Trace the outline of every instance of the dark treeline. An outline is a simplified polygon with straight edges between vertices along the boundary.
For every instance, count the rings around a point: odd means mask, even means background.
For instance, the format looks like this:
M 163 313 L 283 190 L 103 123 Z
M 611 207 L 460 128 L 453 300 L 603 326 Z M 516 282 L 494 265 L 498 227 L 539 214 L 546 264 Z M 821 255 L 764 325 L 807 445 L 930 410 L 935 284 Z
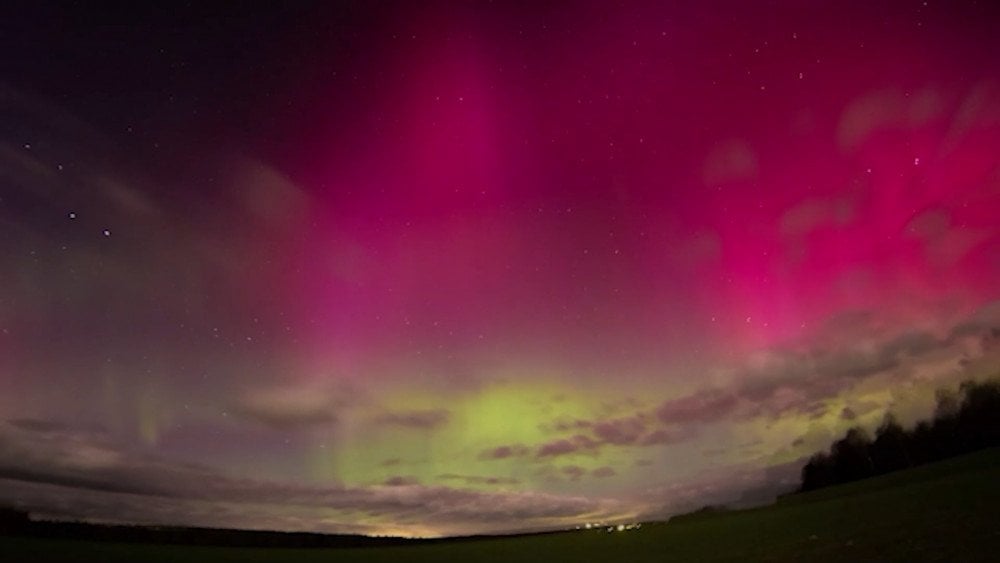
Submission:
M 376 537 L 311 533 L 204 528 L 130 525 L 112 525 L 66 521 L 32 521 L 25 512 L 0 507 L 0 536 L 5 535 L 69 539 L 81 539 L 116 542 L 196 545 L 242 547 L 364 547 L 400 545 L 410 544 L 417 540 L 395 537 Z
M 874 440 L 860 427 L 851 428 L 844 437 L 833 444 L 828 452 L 821 452 L 812 456 L 801 472 L 801 491 L 813 490 L 832 485 L 849 482 L 963 454 L 989 447 L 1000 446 L 1000 379 L 982 382 L 968 381 L 961 384 L 957 393 L 949 390 L 938 390 L 936 409 L 932 421 L 922 421 L 910 430 L 904 429 L 890 412 L 875 432 Z
M 291 532 L 171 526 L 119 525 L 81 522 L 33 520 L 26 511 L 0 506 L 0 536 L 22 536 L 52 539 L 80 539 L 113 542 L 236 547 L 313 548 L 359 548 L 461 542 L 495 539 L 497 535 L 478 535 L 414 539 L 391 536 L 373 536 L 300 532 Z M 521 532 L 516 536 L 529 536 L 553 534 L 560 531 Z

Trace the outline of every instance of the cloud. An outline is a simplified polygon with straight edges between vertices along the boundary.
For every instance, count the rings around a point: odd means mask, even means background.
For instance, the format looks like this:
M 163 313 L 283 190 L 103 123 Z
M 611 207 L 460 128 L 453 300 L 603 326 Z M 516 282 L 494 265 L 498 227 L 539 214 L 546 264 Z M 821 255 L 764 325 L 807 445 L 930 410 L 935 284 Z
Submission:
M 581 429 L 590 433 L 576 433 L 572 437 L 555 439 L 537 446 L 535 450 L 536 458 L 554 457 L 579 453 L 595 454 L 605 446 L 630 447 L 647 447 L 674 443 L 682 440 L 686 433 L 658 428 L 649 428 L 656 418 L 645 412 L 639 412 L 632 415 L 608 419 L 586 420 L 575 419 L 569 422 L 559 421 L 544 426 L 549 429 Z
M 616 475 L 617 473 L 612 467 L 608 466 L 603 466 L 593 470 L 591 473 L 595 478 L 606 478 L 611 477 Z
M 399 486 L 408 486 L 419 485 L 419 480 L 413 476 L 393 476 L 386 479 L 383 483 L 386 486 L 396 487 Z
M 516 457 L 523 457 L 529 455 L 531 450 L 522 444 L 515 444 L 513 445 L 505 445 L 486 450 L 480 453 L 479 459 L 490 460 L 504 459 Z
M 483 460 L 490 460 L 529 456 L 533 451 L 535 460 L 547 459 L 576 454 L 597 455 L 605 446 L 628 447 L 648 447 L 674 443 L 684 440 L 685 432 L 649 427 L 654 420 L 649 414 L 641 412 L 630 416 L 599 420 L 558 420 L 554 423 L 542 424 L 544 428 L 553 430 L 558 428 L 591 430 L 591 434 L 577 433 L 569 437 L 554 439 L 530 448 L 522 444 L 501 446 L 483 451 L 477 456 Z
M 738 420 L 762 416 L 775 417 L 792 412 L 818 417 L 826 413 L 824 401 L 872 377 L 904 372 L 935 354 L 952 354 L 956 360 L 969 352 L 956 345 L 962 338 L 977 338 L 985 343 L 1000 324 L 1000 307 L 988 305 L 968 319 L 954 325 L 942 338 L 926 331 L 909 329 L 873 342 L 858 338 L 861 343 L 829 350 L 821 346 L 805 351 L 776 351 L 768 355 L 757 365 L 737 370 L 732 376 L 733 385 L 704 388 L 682 396 L 664 401 L 654 411 L 655 417 L 663 424 L 670 426 L 687 426 L 717 422 L 729 419 Z M 852 409 L 859 417 L 861 405 L 852 405 Z M 863 405 L 866 413 L 871 411 L 871 405 Z M 857 318 L 871 318 L 866 315 Z
M 591 427 L 592 423 L 587 420 L 565 417 L 561 417 L 549 423 L 542 423 L 539 427 L 543 432 L 552 433 L 563 433 L 571 431 L 578 431 L 585 430 Z
M 177 496 L 173 485 L 178 482 L 191 482 L 193 494 L 198 488 L 211 487 L 210 471 L 195 465 L 168 465 L 157 459 L 128 452 L 116 446 L 108 435 L 101 431 L 72 430 L 57 423 L 14 421 L 0 423 L 0 478 L 51 484 L 102 491 L 167 496 Z
M 240 397 L 233 409 L 234 413 L 248 420 L 254 421 L 278 429 L 291 429 L 327 425 L 335 423 L 337 419 L 333 411 L 337 402 L 330 394 L 322 390 L 293 387 L 274 387 L 266 389 L 249 392 Z
M 712 421 L 720 419 L 734 410 L 738 403 L 738 397 L 731 393 L 720 389 L 706 389 L 681 398 L 665 401 L 656 411 L 656 415 L 660 421 L 666 424 L 675 424 Z
M 958 323 L 949 331 L 947 339 L 949 343 L 954 343 L 967 338 L 977 338 L 986 343 L 1000 336 L 1000 301 L 995 301 L 982 307 L 968 318 Z
M 444 409 L 433 409 L 431 410 L 417 410 L 384 413 L 375 419 L 378 424 L 418 429 L 433 429 L 446 425 L 450 418 L 450 412 Z
M 679 432 L 672 432 L 662 429 L 657 429 L 642 437 L 638 443 L 641 446 L 649 446 L 662 445 L 680 442 L 687 436 Z
M 589 428 L 593 430 L 593 436 L 579 433 L 567 438 L 554 439 L 531 448 L 522 444 L 501 446 L 481 451 L 478 458 L 482 460 L 491 460 L 526 457 L 534 453 L 534 459 L 541 460 L 576 454 L 597 455 L 604 446 L 633 447 L 648 447 L 675 443 L 683 440 L 687 433 L 659 428 L 649 430 L 647 422 L 650 418 L 646 413 L 640 413 L 633 416 L 606 420 L 590 421 L 576 421 L 571 427 L 576 428 Z
M 817 403 L 864 379 L 890 370 L 900 365 L 901 357 L 922 353 L 941 345 L 940 341 L 919 336 L 903 335 L 874 349 L 846 350 L 834 353 L 816 352 L 810 354 L 790 353 L 773 355 L 764 369 L 743 370 L 733 378 L 738 382 L 730 388 L 706 388 L 682 397 L 665 401 L 656 410 L 656 416 L 664 424 L 712 423 L 729 417 L 746 418 L 764 415 L 773 417 L 790 411 L 813 412 L 823 407 Z
M 883 362 L 890 362 L 894 360 L 898 360 L 901 355 L 913 357 L 921 355 L 942 347 L 946 345 L 947 341 L 940 340 L 929 333 L 921 331 L 911 330 L 902 333 L 885 343 L 879 353 L 883 358 Z
M 618 445 L 630 445 L 639 441 L 642 437 L 646 430 L 646 424 L 642 417 L 637 416 L 633 416 L 597 422 L 593 424 L 593 432 L 602 442 Z
M 652 417 L 645 413 L 639 413 L 635 415 L 600 421 L 594 421 L 591 426 L 595 437 L 600 445 L 631 446 L 650 446 L 674 443 L 683 438 L 683 434 L 678 432 L 672 432 L 662 429 L 654 429 L 650 430 L 649 426 L 652 421 Z
M 619 501 L 531 492 L 491 492 L 422 485 L 406 475 L 390 478 L 382 486 L 352 487 L 337 485 L 307 485 L 233 477 L 207 467 L 180 463 L 131 451 L 99 432 L 80 433 L 57 425 L 0 422 L 0 502 L 23 507 L 35 514 L 64 518 L 185 525 L 206 525 L 356 533 L 382 533 L 389 524 L 396 533 L 445 534 L 561 527 L 595 515 L 607 518 L 629 513 Z M 514 484 L 498 478 L 483 477 L 482 484 Z M 448 477 L 475 482 L 479 476 L 453 476 Z
M 570 480 L 575 481 L 579 480 L 582 476 L 586 474 L 586 470 L 579 466 L 573 465 L 565 466 L 560 469 L 560 472 Z
M 836 345 L 842 340 L 824 337 L 843 329 L 859 334 L 871 329 L 874 314 L 862 313 L 838 317 L 824 334 L 823 345 L 803 350 L 776 350 L 733 372 L 731 385 L 705 388 L 661 402 L 657 407 L 613 418 L 591 420 L 565 417 L 539 426 L 546 432 L 573 432 L 572 436 L 563 436 L 532 446 L 506 445 L 482 451 L 478 457 L 485 460 L 532 456 L 537 461 L 576 455 L 598 456 L 606 447 L 649 447 L 681 443 L 694 437 L 708 424 L 764 417 L 774 419 L 792 413 L 816 420 L 827 416 L 833 406 L 830 399 L 873 377 L 882 376 L 897 380 L 936 354 L 958 367 L 960 361 L 967 361 L 967 350 L 957 345 L 960 341 L 976 340 L 984 350 L 1000 337 L 1000 306 L 988 306 L 968 319 L 956 325 L 942 337 L 926 331 L 910 329 L 877 340 L 861 338 L 849 345 Z M 878 402 L 854 400 L 835 414 L 845 419 L 861 417 L 886 406 Z
M 61 422 L 48 420 L 28 419 L 8 419 L 6 423 L 17 428 L 29 431 L 40 432 L 56 432 L 69 430 L 70 426 Z
M 847 421 L 849 416 L 854 415 L 850 420 L 860 419 L 876 411 L 880 411 L 885 409 L 886 405 L 878 401 L 864 400 L 861 401 L 853 400 L 841 411 L 841 418 Z
M 538 447 L 535 454 L 536 458 L 555 457 L 582 452 L 595 453 L 602 443 L 582 434 L 577 434 L 571 438 L 554 440 L 543 444 Z
M 913 94 L 896 89 L 887 89 L 871 92 L 856 99 L 845 109 L 838 125 L 837 138 L 840 145 L 846 150 L 854 150 L 869 140 L 874 133 L 893 128 L 908 129 L 922 125 L 942 112 L 943 107 L 940 95 L 928 88 Z
M 436 476 L 439 480 L 450 481 L 460 481 L 467 485 L 515 485 L 520 484 L 520 480 L 514 478 L 494 476 L 466 475 L 447 473 Z

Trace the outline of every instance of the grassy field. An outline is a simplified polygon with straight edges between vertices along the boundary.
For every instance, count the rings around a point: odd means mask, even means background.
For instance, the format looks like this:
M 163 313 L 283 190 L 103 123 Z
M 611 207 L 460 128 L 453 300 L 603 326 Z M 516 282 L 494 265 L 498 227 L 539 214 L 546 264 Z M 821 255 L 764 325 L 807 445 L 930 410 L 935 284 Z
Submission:
M 802 561 L 815 562 L 899 562 L 938 561 L 947 562 L 1000 561 L 1000 450 L 996 449 L 852 484 L 787 497 L 773 506 L 758 509 L 711 514 L 671 524 L 644 525 L 641 530 L 619 533 L 584 532 L 384 548 L 328 549 L 253 549 L 117 544 L 69 540 L 48 540 L 0 537 L 0 561 L 40 563 L 50 561 L 123 562 L 127 561 L 158 562 L 237 561 L 260 562 L 418 562 L 435 561 L 512 563 L 534 561 L 549 563 L 599 561 L 632 562 Z

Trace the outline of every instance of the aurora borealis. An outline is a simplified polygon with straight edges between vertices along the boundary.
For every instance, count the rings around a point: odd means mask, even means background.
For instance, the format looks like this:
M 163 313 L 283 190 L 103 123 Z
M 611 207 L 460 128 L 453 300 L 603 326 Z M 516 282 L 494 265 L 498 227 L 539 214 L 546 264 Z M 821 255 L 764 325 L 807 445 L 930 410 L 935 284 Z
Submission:
M 986 2 L 707 3 L 585 2 L 316 3 L 252 10 L 237 4 L 181 8 L 64 6 L 46 3 L 2 7 L 0 46 L 0 501 L 46 518 L 427 536 L 538 529 L 654 518 L 718 501 L 756 501 L 794 486 L 802 460 L 854 424 L 872 428 L 889 408 L 909 423 L 931 412 L 935 389 L 997 372 L 1000 355 L 1000 17 Z

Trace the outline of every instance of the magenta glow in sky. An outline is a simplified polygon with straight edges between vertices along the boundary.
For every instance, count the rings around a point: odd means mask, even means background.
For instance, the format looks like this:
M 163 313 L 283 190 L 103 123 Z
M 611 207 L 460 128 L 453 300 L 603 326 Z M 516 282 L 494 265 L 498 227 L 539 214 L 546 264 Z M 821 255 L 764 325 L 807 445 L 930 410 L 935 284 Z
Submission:
M 48 516 L 205 525 L 418 535 L 503 531 L 655 517 L 710 502 L 763 496 L 792 487 L 802 460 L 851 425 L 875 426 L 889 408 L 909 422 L 929 413 L 935 388 L 996 372 L 1000 288 L 1000 85 L 995 58 L 997 17 L 985 6 L 906 3 L 794 6 L 615 4 L 596 2 L 552 5 L 338 5 L 244 13 L 69 15 L 43 9 L 21 16 L 11 42 L 41 46 L 29 59 L 12 63 L 1 101 L 10 122 L 0 144 L 0 268 L 0 499 Z M 47 25 L 60 14 L 73 22 L 63 41 Z

